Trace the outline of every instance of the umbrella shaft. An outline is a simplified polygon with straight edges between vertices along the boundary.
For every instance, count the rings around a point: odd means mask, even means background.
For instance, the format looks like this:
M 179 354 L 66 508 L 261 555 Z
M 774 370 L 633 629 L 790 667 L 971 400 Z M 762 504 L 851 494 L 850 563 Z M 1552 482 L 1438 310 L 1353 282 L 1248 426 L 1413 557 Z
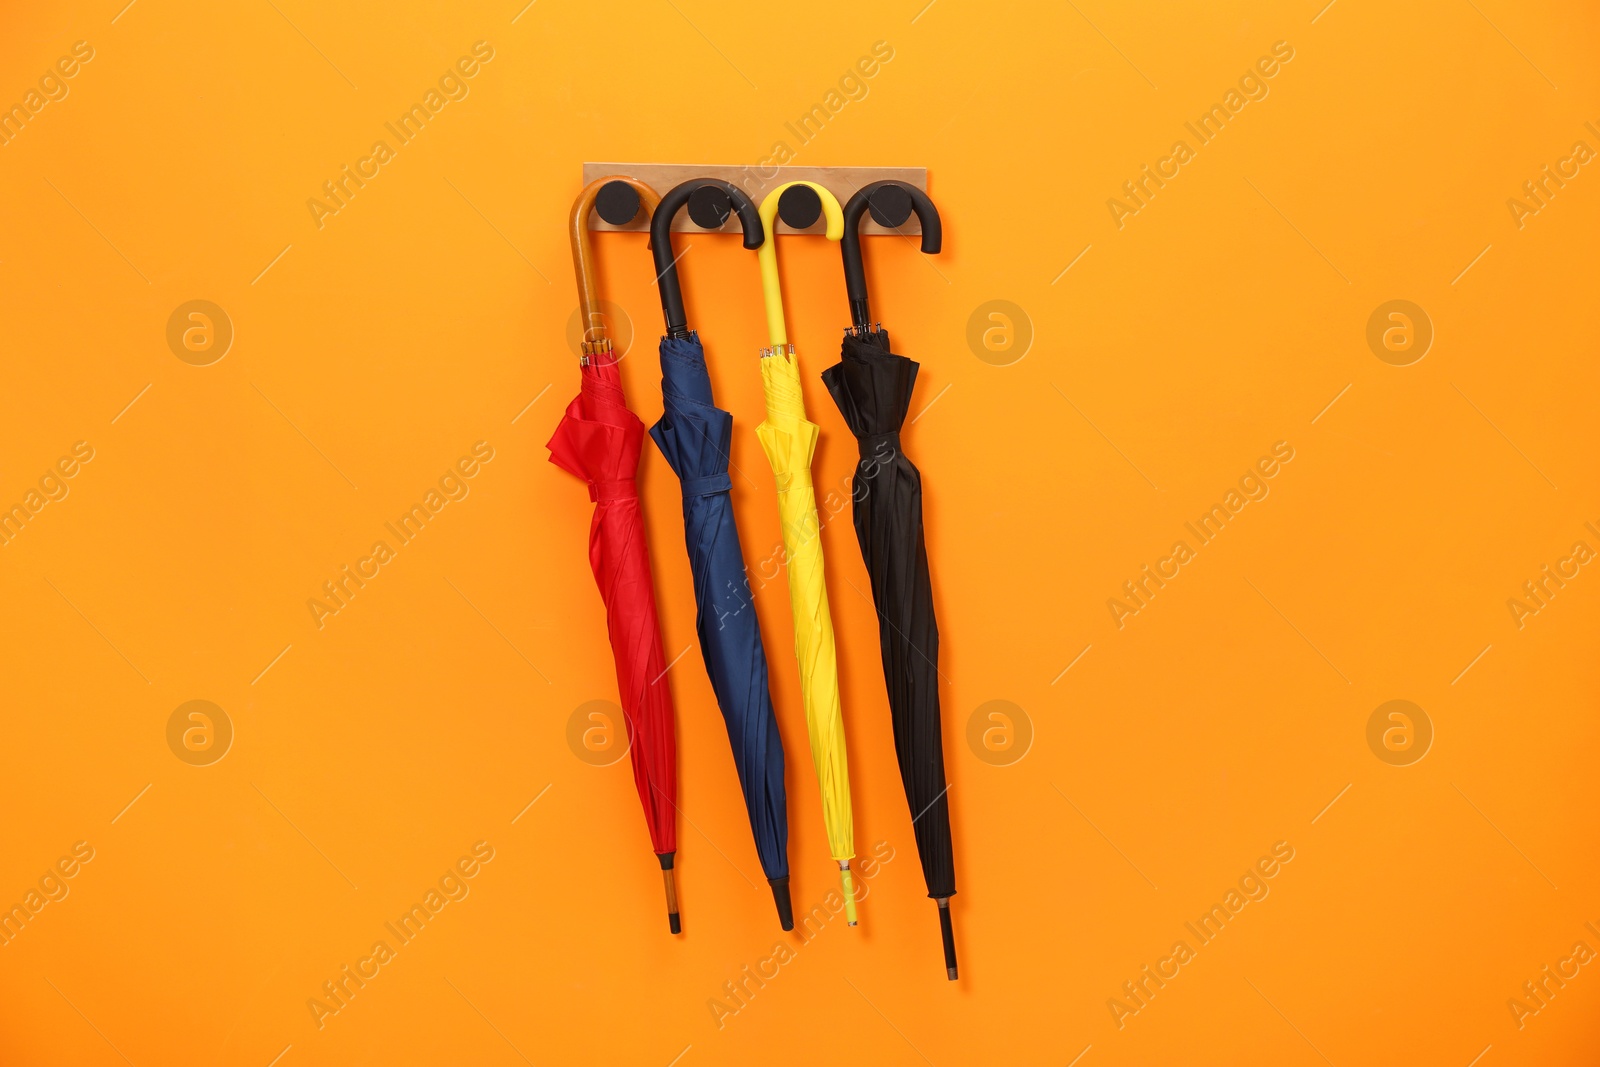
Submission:
M 853 325 L 863 330 L 867 329 L 871 324 L 867 297 L 863 295 L 860 299 L 851 298 L 850 303 L 850 311 Z

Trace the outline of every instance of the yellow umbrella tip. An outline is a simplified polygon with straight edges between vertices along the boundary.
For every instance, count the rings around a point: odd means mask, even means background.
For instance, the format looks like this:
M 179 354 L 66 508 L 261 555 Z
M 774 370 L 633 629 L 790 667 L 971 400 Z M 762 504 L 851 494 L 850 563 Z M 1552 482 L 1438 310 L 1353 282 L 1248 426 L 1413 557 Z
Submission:
M 850 866 L 847 860 L 838 861 L 847 917 L 847 926 L 854 927 L 858 925 L 857 909 Z

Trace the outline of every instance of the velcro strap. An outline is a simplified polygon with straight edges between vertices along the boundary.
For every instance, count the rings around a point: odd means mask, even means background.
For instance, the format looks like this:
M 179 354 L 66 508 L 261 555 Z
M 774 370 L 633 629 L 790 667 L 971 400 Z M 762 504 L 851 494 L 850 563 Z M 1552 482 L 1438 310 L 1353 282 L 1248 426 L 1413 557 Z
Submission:
M 635 478 L 630 477 L 616 480 L 592 482 L 588 483 L 591 500 L 597 503 L 603 503 L 637 497 L 637 487 Z
M 776 474 L 776 481 L 777 491 L 781 493 L 796 489 L 813 487 L 812 472 L 808 469 Z
M 723 472 L 703 477 L 684 479 L 682 483 L 682 493 L 686 497 L 708 496 L 731 491 L 732 485 L 731 478 L 728 472 Z

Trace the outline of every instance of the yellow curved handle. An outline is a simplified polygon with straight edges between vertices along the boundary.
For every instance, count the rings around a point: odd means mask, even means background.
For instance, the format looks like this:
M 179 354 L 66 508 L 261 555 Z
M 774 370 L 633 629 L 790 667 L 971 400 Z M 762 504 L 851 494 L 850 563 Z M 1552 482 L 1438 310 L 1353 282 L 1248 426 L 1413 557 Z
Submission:
M 764 242 L 758 253 L 769 334 L 769 343 L 774 347 L 788 344 L 778 271 L 774 233 L 774 224 L 781 195 L 792 186 L 807 186 L 820 196 L 826 222 L 825 235 L 829 240 L 840 241 L 844 231 L 843 211 L 837 199 L 829 190 L 818 184 L 807 181 L 792 181 L 779 186 L 770 192 L 760 205 L 759 212 L 763 228 Z

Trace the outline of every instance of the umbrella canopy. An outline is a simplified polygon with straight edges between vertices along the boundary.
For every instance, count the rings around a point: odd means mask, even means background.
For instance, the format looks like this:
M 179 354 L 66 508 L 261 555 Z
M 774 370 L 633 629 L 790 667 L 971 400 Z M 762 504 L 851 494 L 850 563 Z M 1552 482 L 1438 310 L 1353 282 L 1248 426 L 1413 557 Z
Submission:
M 897 182 L 875 182 L 859 190 L 845 207 L 842 251 L 854 326 L 844 340 L 841 361 L 823 373 L 823 380 L 861 449 L 853 487 L 853 522 L 870 579 L 880 627 L 880 642 L 898 762 L 929 896 L 938 902 L 948 979 L 958 978 L 949 899 L 956 892 L 938 690 L 938 636 L 923 527 L 921 474 L 901 448 L 900 431 L 908 411 L 920 364 L 892 352 L 887 333 L 870 322 L 857 227 L 872 197 L 888 187 L 908 193 L 923 226 L 922 252 L 937 253 L 941 243 L 941 227 L 935 207 L 921 191 Z
M 766 239 L 758 252 L 769 332 L 769 347 L 762 349 L 761 369 L 768 417 L 756 430 L 776 479 L 802 696 L 814 765 L 821 793 L 825 826 L 831 854 L 839 868 L 848 925 L 857 925 L 857 912 L 849 861 L 854 856 L 853 819 L 833 628 L 825 581 L 819 521 L 810 467 L 820 428 L 807 419 L 794 347 L 787 339 L 773 230 L 780 199 L 792 187 L 808 189 L 818 197 L 826 214 L 826 237 L 838 241 L 843 231 L 843 215 L 837 200 L 828 190 L 811 182 L 791 182 L 774 189 L 762 202 L 759 214 Z
M 783 930 L 793 929 L 787 850 L 788 829 L 781 739 L 769 691 L 767 661 L 749 587 L 730 495 L 729 452 L 733 421 L 730 412 L 716 407 L 702 345 L 696 333 L 687 329 L 670 234 L 673 216 L 694 196 L 710 200 L 709 209 L 725 220 L 731 201 L 743 222 L 746 248 L 756 249 L 763 243 L 760 219 L 747 196 L 726 182 L 696 178 L 671 189 L 651 218 L 651 239 L 667 330 L 660 343 L 664 412 L 649 432 L 682 484 L 685 536 L 694 584 L 699 644 L 728 734 L 760 861 L 772 890 Z
M 602 187 L 617 181 L 631 189 L 649 210 L 659 199 L 647 186 L 628 178 L 599 179 L 584 189 L 572 208 L 570 234 L 585 329 L 580 360 L 580 393 L 568 406 L 548 445 L 551 462 L 586 482 L 595 507 L 590 528 L 589 560 L 605 606 L 621 701 L 628 732 L 634 777 L 653 847 L 663 872 L 671 933 L 681 932 L 674 873 L 677 797 L 675 719 L 668 685 L 643 519 L 635 481 L 644 433 L 643 424 L 626 404 L 616 358 L 598 310 L 587 217 Z

